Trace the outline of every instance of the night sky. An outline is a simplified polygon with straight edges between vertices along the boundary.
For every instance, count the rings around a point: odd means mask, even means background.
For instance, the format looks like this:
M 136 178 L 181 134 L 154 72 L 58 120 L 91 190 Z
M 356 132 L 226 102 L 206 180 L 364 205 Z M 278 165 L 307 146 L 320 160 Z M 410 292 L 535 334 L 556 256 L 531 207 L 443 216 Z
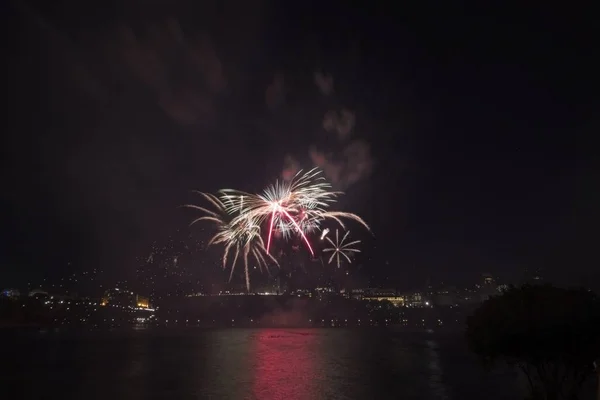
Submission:
M 302 168 L 312 168 L 315 148 L 339 161 L 352 142 L 363 151 L 345 161 L 355 175 L 338 177 L 334 183 L 346 192 L 337 207 L 360 214 L 373 227 L 374 239 L 364 233 L 364 267 L 381 282 L 388 278 L 408 287 L 420 285 L 428 278 L 461 282 L 487 271 L 512 280 L 527 267 L 543 267 L 549 277 L 580 283 L 597 273 L 598 175 L 592 164 L 594 139 L 600 127 L 597 47 L 592 38 L 600 36 L 590 11 L 549 8 L 463 9 L 403 9 L 398 4 L 372 9 L 320 3 L 211 1 L 27 2 L 16 0 L 3 5 L 4 110 L 2 144 L 2 204 L 0 252 L 0 286 L 17 285 L 41 275 L 60 274 L 70 268 L 104 268 L 116 277 L 135 270 L 135 258 L 147 252 L 151 243 L 187 226 L 193 215 L 177 206 L 194 200 L 191 190 L 213 191 L 226 186 L 256 192 L 283 174 L 286 157 Z M 354 111 L 356 122 L 351 138 L 344 142 L 322 129 L 322 118 L 329 109 Z M 318 71 L 333 76 L 333 94 L 322 95 L 313 78 Z

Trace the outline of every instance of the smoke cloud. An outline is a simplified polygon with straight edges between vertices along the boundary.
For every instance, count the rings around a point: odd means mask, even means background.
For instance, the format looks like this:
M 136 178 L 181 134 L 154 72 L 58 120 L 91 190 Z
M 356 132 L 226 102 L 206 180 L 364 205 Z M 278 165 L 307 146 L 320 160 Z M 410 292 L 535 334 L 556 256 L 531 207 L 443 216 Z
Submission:
M 329 146 L 320 146 L 315 143 L 310 144 L 308 154 L 310 160 L 314 167 L 322 169 L 327 179 L 338 189 L 345 189 L 353 184 L 370 175 L 373 164 L 369 143 L 363 139 L 355 137 L 356 117 L 355 113 L 345 107 L 328 109 L 323 115 L 321 123 L 323 138 L 317 142 L 327 143 Z M 331 75 L 327 75 L 317 72 L 315 76 L 315 83 L 319 91 L 323 96 L 330 97 L 333 93 L 333 79 Z M 285 157 L 282 178 L 286 180 L 291 179 L 300 168 L 300 164 L 291 154 Z
M 221 94 L 227 86 L 227 82 L 222 65 L 208 36 L 201 34 L 189 39 L 185 36 L 177 20 L 170 19 L 162 26 L 154 26 L 150 32 L 135 32 L 129 27 L 123 27 L 119 33 L 118 46 L 120 56 L 132 75 L 151 91 L 157 102 L 167 115 L 180 124 L 190 125 L 212 118 L 215 110 L 213 96 Z
M 371 173 L 372 165 L 369 144 L 362 140 L 355 140 L 345 146 L 339 154 L 333 154 L 327 155 L 313 147 L 309 150 L 310 158 L 314 165 L 322 169 L 326 177 L 338 188 L 344 189 L 357 182 Z
M 331 110 L 326 113 L 323 119 L 323 128 L 328 132 L 335 132 L 338 136 L 339 140 L 342 141 L 346 140 L 354 128 L 355 124 L 355 117 L 354 113 L 346 109 L 343 109 L 339 112 Z

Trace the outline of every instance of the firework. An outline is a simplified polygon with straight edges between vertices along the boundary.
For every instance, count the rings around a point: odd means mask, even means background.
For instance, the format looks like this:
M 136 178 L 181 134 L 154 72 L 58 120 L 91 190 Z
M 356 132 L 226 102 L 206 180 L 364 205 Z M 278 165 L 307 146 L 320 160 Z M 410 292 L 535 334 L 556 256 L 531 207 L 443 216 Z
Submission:
M 230 281 L 240 255 L 243 259 L 247 289 L 251 290 L 248 265 L 248 256 L 254 257 L 260 269 L 268 267 L 268 260 L 280 265 L 269 253 L 274 231 L 285 238 L 295 235 L 300 237 L 314 257 L 314 252 L 308 238 L 309 233 L 321 230 L 321 241 L 325 238 L 334 246 L 335 251 L 330 262 L 337 253 L 338 268 L 340 264 L 340 254 L 350 260 L 345 252 L 358 252 L 358 250 L 347 247 L 360 242 L 343 243 L 348 234 L 345 235 L 340 246 L 336 246 L 327 236 L 329 228 L 322 229 L 321 224 L 326 220 L 333 220 L 345 229 L 343 218 L 357 221 L 370 231 L 365 221 L 353 213 L 330 211 L 329 208 L 341 193 L 332 191 L 330 184 L 325 181 L 318 169 L 312 169 L 306 173 L 298 172 L 290 182 L 276 182 L 265 189 L 262 194 L 251 194 L 230 189 L 222 189 L 215 195 L 199 192 L 212 206 L 214 210 L 195 205 L 182 206 L 202 211 L 204 215 L 191 222 L 190 226 L 200 221 L 211 221 L 217 226 L 217 232 L 209 242 L 209 246 L 213 244 L 224 244 L 223 268 L 227 267 L 228 258 L 233 255 L 230 276 Z M 261 226 L 268 226 L 266 237 L 266 247 L 261 232 Z M 339 235 L 336 230 L 336 242 Z
M 314 252 L 307 237 L 308 234 L 320 228 L 321 223 L 328 219 L 336 221 L 341 227 L 345 228 L 342 219 L 351 219 L 357 221 L 369 230 L 369 226 L 357 214 L 335 211 L 327 210 L 335 201 L 340 192 L 331 191 L 331 185 L 325 181 L 319 169 L 312 169 L 306 173 L 298 172 L 290 182 L 282 182 L 278 181 L 266 188 L 262 194 L 254 195 L 232 191 L 224 191 L 238 198 L 243 196 L 246 200 L 243 205 L 238 202 L 232 205 L 228 212 L 240 213 L 237 219 L 248 218 L 259 225 L 268 220 L 268 227 L 266 252 L 269 253 L 273 232 L 277 232 L 286 238 L 294 234 L 298 234 L 306 245 L 310 252 L 314 257 Z
M 339 237 L 339 233 L 336 228 L 335 237 L 335 242 L 328 237 L 324 238 L 331 244 L 332 247 L 323 249 L 323 252 L 332 252 L 331 256 L 328 261 L 329 265 L 335 257 L 337 261 L 337 267 L 340 268 L 341 262 L 340 256 L 343 256 L 351 264 L 351 260 L 348 254 L 355 253 L 361 253 L 358 249 L 351 247 L 361 242 L 358 240 L 346 243 L 345 242 L 350 232 L 347 230 L 340 242 Z
M 210 221 L 216 225 L 217 232 L 210 240 L 207 246 L 220 244 L 224 245 L 224 252 L 222 258 L 222 267 L 226 268 L 230 255 L 233 255 L 229 280 L 231 281 L 240 254 L 243 260 L 247 291 L 250 291 L 250 281 L 248 263 L 249 256 L 254 258 L 259 268 L 268 268 L 268 260 L 278 265 L 278 261 L 266 251 L 263 240 L 260 234 L 260 225 L 254 220 L 245 214 L 237 215 L 233 214 L 234 210 L 239 209 L 238 213 L 241 212 L 244 201 L 244 195 L 236 196 L 221 191 L 218 195 L 197 192 L 213 206 L 214 210 L 191 204 L 182 206 L 199 210 L 206 214 L 192 221 L 191 225 L 201 221 Z

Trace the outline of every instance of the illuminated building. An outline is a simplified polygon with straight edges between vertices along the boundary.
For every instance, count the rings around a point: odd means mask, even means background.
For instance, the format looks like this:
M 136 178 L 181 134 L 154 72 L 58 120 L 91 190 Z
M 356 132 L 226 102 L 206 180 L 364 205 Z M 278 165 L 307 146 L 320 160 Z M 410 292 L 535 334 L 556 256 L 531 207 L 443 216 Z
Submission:
M 362 300 L 373 301 L 382 301 L 386 300 L 392 303 L 394 306 L 399 307 L 403 307 L 405 303 L 405 301 L 404 297 L 400 296 L 385 296 L 365 297 L 363 295 Z
M 151 309 L 151 305 L 148 297 L 141 296 L 133 293 L 135 292 L 117 288 L 107 290 L 102 298 L 101 303 L 102 306 L 112 306 L 134 308 Z
M 136 295 L 136 306 L 139 308 L 150 308 L 150 305 L 149 300 L 147 297 L 139 296 L 141 295 Z
M 491 274 L 483 274 L 483 284 L 486 285 L 493 285 L 495 282 L 495 280 Z

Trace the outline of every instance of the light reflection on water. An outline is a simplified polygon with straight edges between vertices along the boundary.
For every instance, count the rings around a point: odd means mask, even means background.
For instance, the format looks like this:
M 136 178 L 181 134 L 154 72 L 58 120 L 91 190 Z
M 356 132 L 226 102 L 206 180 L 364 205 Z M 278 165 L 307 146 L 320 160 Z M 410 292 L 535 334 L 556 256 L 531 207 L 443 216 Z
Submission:
M 8 357 L 16 362 L 0 384 L 0 390 L 17 390 L 21 398 L 102 399 L 258 399 L 262 400 L 347 399 L 399 399 L 464 400 L 485 398 L 489 400 L 516 398 L 511 385 L 514 380 L 511 375 L 486 375 L 466 351 L 460 335 L 450 338 L 436 338 L 429 334 L 395 333 L 383 330 L 307 329 L 257 329 L 191 330 L 183 331 L 112 332 L 72 336 L 61 334 L 15 337 Z
M 436 398 L 446 400 L 448 399 L 447 390 L 444 384 L 442 374 L 443 373 L 438 352 L 438 346 L 436 342 L 432 340 L 427 340 L 426 343 L 428 349 L 427 354 L 429 360 L 428 364 L 430 371 L 429 380 L 429 384 L 432 394 L 434 394 Z
M 296 399 L 320 399 L 321 386 L 319 368 L 316 364 L 319 358 L 314 356 L 320 352 L 319 347 L 322 337 L 308 332 L 287 332 L 267 329 L 252 335 L 251 343 L 252 351 L 252 396 L 256 399 Z

